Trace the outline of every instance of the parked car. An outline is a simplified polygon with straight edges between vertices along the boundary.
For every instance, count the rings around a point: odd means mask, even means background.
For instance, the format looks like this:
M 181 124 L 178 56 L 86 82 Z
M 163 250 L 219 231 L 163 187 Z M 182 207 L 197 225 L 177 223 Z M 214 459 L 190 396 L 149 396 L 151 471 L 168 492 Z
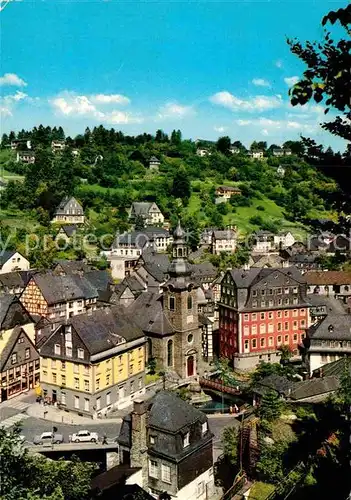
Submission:
M 94 442 L 94 443 L 99 441 L 99 437 L 97 433 L 95 432 L 91 432 L 87 430 L 82 430 L 78 432 L 73 434 L 71 438 L 71 441 L 76 443 L 83 442 Z
M 64 440 L 63 435 L 55 433 L 49 432 L 44 432 L 39 436 L 35 437 L 33 442 L 35 445 L 39 445 L 52 444 L 52 443 L 57 444 L 63 443 Z

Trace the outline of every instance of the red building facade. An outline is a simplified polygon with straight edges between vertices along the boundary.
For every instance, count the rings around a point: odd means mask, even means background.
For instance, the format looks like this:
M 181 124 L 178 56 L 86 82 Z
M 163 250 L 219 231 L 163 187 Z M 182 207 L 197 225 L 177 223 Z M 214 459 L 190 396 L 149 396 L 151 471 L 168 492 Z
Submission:
M 221 290 L 221 299 L 219 305 L 220 356 L 233 360 L 234 367 L 245 370 L 253 368 L 259 361 L 274 362 L 279 361 L 280 357 L 279 349 L 283 346 L 289 347 L 294 354 L 298 354 L 298 347 L 305 335 L 305 330 L 309 325 L 309 305 L 306 298 L 306 283 L 300 272 L 295 267 L 290 268 L 237 270 L 229 270 L 222 279 Z

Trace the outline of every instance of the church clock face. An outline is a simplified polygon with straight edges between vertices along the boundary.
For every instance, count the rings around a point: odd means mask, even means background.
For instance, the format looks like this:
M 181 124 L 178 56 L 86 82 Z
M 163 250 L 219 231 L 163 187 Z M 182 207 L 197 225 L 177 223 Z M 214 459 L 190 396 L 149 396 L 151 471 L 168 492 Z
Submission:
M 187 316 L 187 322 L 188 324 L 193 322 L 194 320 L 194 318 L 192 314 L 191 314 Z

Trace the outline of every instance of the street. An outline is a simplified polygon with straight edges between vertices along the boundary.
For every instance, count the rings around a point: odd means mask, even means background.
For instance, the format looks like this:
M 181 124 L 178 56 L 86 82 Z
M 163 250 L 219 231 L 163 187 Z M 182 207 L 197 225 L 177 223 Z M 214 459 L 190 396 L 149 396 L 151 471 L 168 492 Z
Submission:
M 69 436 L 78 431 L 84 429 L 98 433 L 99 437 L 106 435 L 108 442 L 114 441 L 118 437 L 121 425 L 120 423 L 112 422 L 107 419 L 95 424 L 93 420 L 87 420 L 87 423 L 77 425 L 50 421 L 27 415 L 26 410 L 36 404 L 34 394 L 27 394 L 0 404 L 0 426 L 2 425 L 9 428 L 17 422 L 21 422 L 21 433 L 25 438 L 25 442 L 29 444 L 33 443 L 34 437 L 46 431 L 51 431 L 53 426 L 57 428 L 57 432 L 63 435 L 65 443 L 69 443 Z M 226 427 L 239 425 L 239 422 L 233 417 L 227 415 L 209 416 L 209 428 L 214 433 L 213 442 L 213 453 L 215 461 L 222 452 L 221 439 L 222 431 Z M 81 446 L 77 443 L 77 447 Z

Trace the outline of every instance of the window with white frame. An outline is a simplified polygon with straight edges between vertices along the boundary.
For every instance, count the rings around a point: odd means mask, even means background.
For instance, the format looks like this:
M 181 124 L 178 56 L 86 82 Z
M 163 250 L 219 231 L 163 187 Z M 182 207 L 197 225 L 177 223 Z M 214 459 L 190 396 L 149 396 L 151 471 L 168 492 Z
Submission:
M 60 355 L 61 353 L 61 348 L 60 344 L 55 344 L 54 348 L 54 352 L 56 355 Z
M 274 337 L 269 337 L 268 341 L 268 345 L 271 347 L 274 345 L 273 338 Z
M 207 432 L 208 428 L 208 424 L 209 423 L 206 422 L 202 423 L 202 434 L 205 434 Z
M 184 437 L 183 442 L 183 446 L 184 448 L 190 445 L 190 434 L 191 433 L 187 432 Z
M 255 334 L 257 334 L 257 325 L 252 325 L 251 329 L 251 333 L 254 335 Z
M 262 334 L 266 333 L 266 326 L 265 324 L 261 324 L 260 327 L 260 333 Z
M 244 326 L 244 335 L 249 335 L 249 326 Z
M 256 339 L 252 339 L 252 348 L 256 348 L 257 346 L 257 340 Z
M 261 348 L 265 347 L 265 338 L 261 338 L 260 341 L 260 346 Z
M 158 478 L 158 465 L 157 461 L 149 459 L 149 476 L 154 478 Z
M 77 349 L 77 354 L 79 359 L 84 359 L 84 349 L 80 348 Z
M 268 323 L 268 333 L 273 333 L 274 331 L 274 324 L 270 323 L 269 325 Z
M 163 482 L 171 484 L 171 470 L 170 466 L 163 464 L 161 464 L 161 478 Z

